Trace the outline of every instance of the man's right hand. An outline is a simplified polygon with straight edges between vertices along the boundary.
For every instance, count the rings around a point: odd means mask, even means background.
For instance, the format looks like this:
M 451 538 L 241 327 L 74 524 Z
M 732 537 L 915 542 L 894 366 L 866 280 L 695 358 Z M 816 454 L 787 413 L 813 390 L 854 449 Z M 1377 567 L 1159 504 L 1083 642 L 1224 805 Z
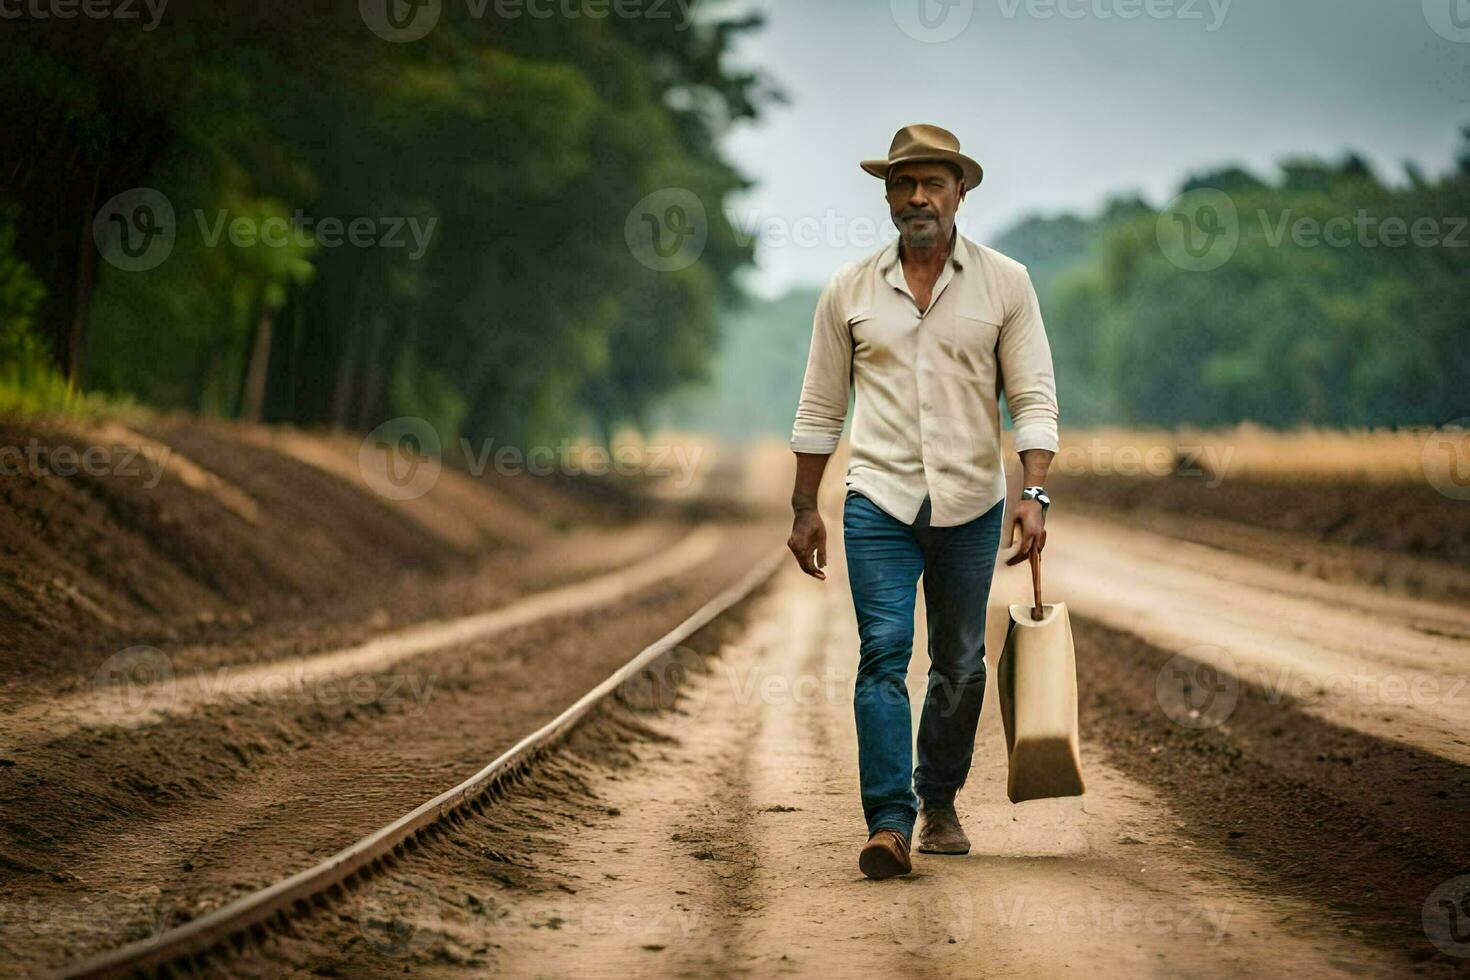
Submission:
M 826 576 L 822 570 L 826 564 L 826 528 L 817 509 L 797 510 L 788 544 L 804 573 L 820 580 L 825 580 Z

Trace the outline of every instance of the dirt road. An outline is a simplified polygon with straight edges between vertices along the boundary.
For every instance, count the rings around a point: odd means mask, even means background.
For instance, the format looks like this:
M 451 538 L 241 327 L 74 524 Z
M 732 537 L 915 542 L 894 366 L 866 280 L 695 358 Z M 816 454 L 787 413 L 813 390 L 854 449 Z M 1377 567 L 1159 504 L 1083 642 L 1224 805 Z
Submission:
M 598 723 L 531 783 L 454 841 L 436 844 L 326 918 L 240 961 L 244 974 L 309 973 L 546 976 L 1267 976 L 1458 975 L 1470 969 L 1470 949 L 1440 887 L 1469 869 L 1470 770 L 1463 763 L 1465 699 L 1454 696 L 1455 665 L 1469 653 L 1466 611 L 1354 591 L 1104 523 L 1062 518 L 1052 523 L 1047 595 L 1073 604 L 1081 660 L 1086 798 L 1012 805 L 1005 799 L 1003 741 L 991 684 L 971 780 L 958 801 L 976 847 L 966 858 L 917 855 L 914 875 L 882 884 L 864 881 L 854 863 L 862 838 L 851 700 L 856 635 L 838 546 L 825 585 L 786 570 L 750 608 L 686 686 L 676 713 L 621 712 Z M 992 599 L 988 648 L 999 650 L 1007 601 L 1020 601 L 1030 586 L 1023 568 L 1000 570 Z M 1168 689 L 1184 663 L 1194 681 L 1221 685 L 1213 702 Z M 908 685 L 917 711 L 926 667 L 922 627 Z M 1415 696 L 1369 704 L 1402 681 Z
M 742 575 L 780 531 L 675 471 L 633 483 L 444 470 L 422 496 L 398 501 L 379 492 L 353 438 L 177 420 L 152 420 L 147 435 L 114 424 L 6 431 L 7 441 L 35 447 L 34 466 L 0 486 L 9 514 L 0 524 L 0 623 L 5 671 L 0 690 L 0 976 L 34 974 L 194 919 L 351 843 L 474 772 Z M 136 460 L 140 445 L 154 464 L 78 475 L 60 464 L 62 449 L 88 449 Z M 693 447 L 698 474 L 727 492 L 740 487 L 741 458 Z
M 854 860 L 862 839 L 851 701 L 857 640 L 838 537 L 825 585 L 787 568 L 764 590 L 689 640 L 671 675 L 601 711 L 559 752 L 494 807 L 232 961 L 235 975 L 626 976 L 1213 976 L 1470 974 L 1470 684 L 1470 618 L 1453 577 L 1411 552 L 1385 554 L 1249 525 L 1174 527 L 1056 509 L 1044 566 L 1046 598 L 1068 602 L 1078 643 L 1086 798 L 1012 805 L 1005 799 L 1003 741 L 991 684 L 971 779 L 958 801 L 976 848 L 963 859 L 918 855 L 913 876 L 881 884 L 862 880 Z M 696 488 L 703 511 L 541 531 L 439 572 L 394 577 L 332 605 L 331 567 L 370 552 L 382 521 L 408 521 L 384 567 L 427 561 L 447 541 L 482 533 L 483 502 L 521 501 L 552 524 L 563 520 L 535 487 L 447 485 L 424 513 L 385 512 L 317 442 L 245 460 L 188 428 L 166 433 L 202 474 L 168 487 L 167 508 L 214 507 L 155 559 L 162 599 L 124 601 L 128 572 L 102 562 L 78 593 L 58 557 L 56 586 L 20 588 L 10 601 L 40 610 L 23 644 L 30 669 L 0 697 L 0 974 L 37 972 L 163 930 L 311 865 L 462 779 L 573 701 L 745 571 L 785 535 L 766 503 L 790 479 L 785 448 L 719 457 Z M 287 615 L 263 577 L 241 579 L 234 618 L 194 610 L 193 589 L 213 575 L 212 553 L 256 541 L 240 500 L 294 501 L 341 494 L 351 527 L 330 526 L 338 546 L 299 568 L 273 541 L 305 516 L 261 508 L 260 566 L 304 583 Z M 37 515 L 58 504 L 95 516 L 101 542 L 132 485 L 89 488 L 41 479 L 25 490 Z M 1011 603 L 1029 594 L 1025 568 L 999 569 L 990 603 L 991 666 Z M 155 635 L 156 668 L 114 690 L 107 666 Z M 922 616 L 909 682 L 916 711 L 926 668 Z M 61 591 L 88 599 L 64 615 L 36 599 Z M 827 523 L 837 536 L 840 481 L 830 480 Z

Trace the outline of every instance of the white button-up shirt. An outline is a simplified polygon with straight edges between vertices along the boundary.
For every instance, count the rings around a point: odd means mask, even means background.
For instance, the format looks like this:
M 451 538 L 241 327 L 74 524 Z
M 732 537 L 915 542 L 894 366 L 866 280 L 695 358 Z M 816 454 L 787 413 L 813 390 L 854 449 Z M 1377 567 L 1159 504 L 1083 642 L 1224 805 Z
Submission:
M 1013 422 L 1015 450 L 1058 449 L 1056 393 L 1051 355 L 1035 291 L 1025 267 L 996 251 L 969 241 L 956 231 L 949 259 L 934 286 L 928 310 L 921 311 L 904 277 L 897 239 L 882 251 L 838 270 L 821 295 L 815 315 L 809 358 L 790 443 L 796 453 L 831 454 L 839 442 L 851 392 L 855 396 L 847 484 L 903 523 L 914 523 L 926 494 L 931 500 L 931 526 L 956 526 L 981 515 L 1006 496 L 998 399 L 1003 390 Z

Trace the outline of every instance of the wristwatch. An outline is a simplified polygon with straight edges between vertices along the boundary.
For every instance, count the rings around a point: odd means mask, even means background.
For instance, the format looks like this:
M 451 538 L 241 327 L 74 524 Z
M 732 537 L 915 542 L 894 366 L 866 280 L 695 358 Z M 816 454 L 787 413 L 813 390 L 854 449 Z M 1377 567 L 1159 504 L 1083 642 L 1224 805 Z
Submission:
M 1021 497 L 1022 500 L 1034 500 L 1041 504 L 1044 514 L 1050 506 L 1050 500 L 1043 487 L 1038 486 L 1024 488 Z

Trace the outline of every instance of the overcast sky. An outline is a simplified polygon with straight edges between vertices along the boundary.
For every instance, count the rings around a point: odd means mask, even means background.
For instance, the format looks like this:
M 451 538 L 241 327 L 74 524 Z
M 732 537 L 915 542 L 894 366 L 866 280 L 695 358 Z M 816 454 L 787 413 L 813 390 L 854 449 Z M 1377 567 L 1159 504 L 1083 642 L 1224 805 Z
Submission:
M 1352 147 L 1397 181 L 1408 158 L 1436 174 L 1450 167 L 1460 125 L 1470 124 L 1470 28 L 1457 29 L 1447 12 L 1455 2 L 1470 19 L 1470 0 L 754 0 L 767 16 L 767 28 L 741 42 L 739 61 L 762 66 L 782 84 L 793 103 L 733 132 L 725 144 L 732 159 L 760 185 L 734 207 L 737 226 L 764 233 L 754 288 L 769 295 L 798 282 L 822 283 L 837 266 L 872 251 L 893 235 L 878 181 L 857 169 L 861 158 L 884 157 L 895 129 L 922 121 L 950 128 L 986 169 L 985 181 L 960 210 L 963 231 L 983 242 L 1026 214 L 1095 209 L 1110 195 L 1132 190 L 1162 204 L 1189 172 L 1235 161 L 1267 174 L 1283 156 L 1308 154 L 1336 157 Z

